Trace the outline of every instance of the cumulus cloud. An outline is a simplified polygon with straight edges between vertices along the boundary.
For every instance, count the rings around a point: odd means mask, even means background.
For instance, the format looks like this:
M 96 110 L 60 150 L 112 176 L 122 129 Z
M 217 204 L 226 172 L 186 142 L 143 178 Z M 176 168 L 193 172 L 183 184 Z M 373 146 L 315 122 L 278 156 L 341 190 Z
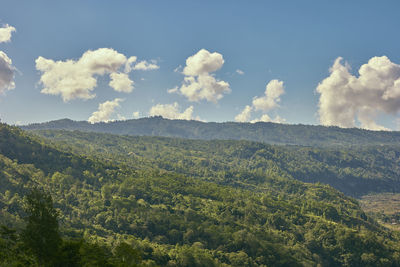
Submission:
M 240 75 L 244 75 L 244 71 L 243 71 L 239 69 L 237 69 L 236 72 L 237 73 Z
M 223 66 L 224 62 L 222 55 L 216 52 L 212 53 L 204 49 L 202 49 L 195 54 L 186 59 L 186 65 L 183 70 L 183 74 L 186 76 L 181 87 L 180 86 L 179 92 L 193 102 L 197 102 L 204 99 L 215 103 L 222 98 L 225 93 L 230 93 L 231 90 L 228 82 L 217 80 L 211 73 L 218 70 Z
M 93 112 L 91 116 L 88 120 L 88 122 L 92 123 L 105 122 L 109 122 L 111 119 L 111 117 L 115 111 L 116 107 L 120 107 L 120 102 L 124 101 L 124 99 L 117 98 L 112 101 L 107 101 L 103 103 L 100 103 L 97 111 Z
M 135 70 L 145 70 L 143 71 L 152 70 L 159 69 L 159 66 L 155 63 L 150 63 L 144 60 L 145 61 L 142 61 L 136 64 L 134 67 Z
M 236 116 L 235 117 L 235 121 L 240 122 L 247 122 L 249 121 L 251 117 L 252 107 L 248 105 L 246 105 L 246 106 L 241 113 L 240 113 Z
M 373 130 L 389 130 L 376 122 L 376 117 L 380 114 L 387 114 L 396 115 L 400 110 L 400 65 L 393 63 L 385 56 L 371 58 L 367 64 L 362 65 L 358 71 L 358 77 L 350 73 L 350 67 L 347 63 L 343 64 L 341 57 L 337 58 L 330 70 L 330 75 L 326 78 L 317 86 L 316 91 L 320 94 L 318 111 L 321 124 L 326 125 L 334 125 L 342 127 L 356 127 L 358 122 L 362 128 Z
M 223 66 L 224 62 L 223 56 L 217 52 L 211 53 L 204 49 L 202 49 L 195 54 L 186 59 L 186 65 L 183 70 L 183 73 L 188 76 L 197 76 L 203 74 L 207 74 L 219 70 Z
M 17 30 L 14 27 L 7 24 L 0 28 L 0 43 L 7 42 L 9 42 L 11 40 L 12 32 L 14 32 Z
M 40 91 L 45 94 L 56 95 L 61 95 L 62 99 L 66 102 L 77 98 L 82 99 L 90 99 L 95 97 L 93 91 L 97 84 L 97 77 L 106 74 L 110 75 L 110 85 L 115 91 L 128 93 L 132 91 L 134 82 L 129 78 L 128 73 L 133 70 L 136 66 L 132 68 L 132 64 L 138 59 L 134 56 L 128 58 L 124 55 L 110 48 L 101 48 L 94 51 L 90 50 L 86 52 L 77 60 L 56 61 L 39 56 L 36 60 L 36 69 L 42 73 L 40 83 L 45 87 Z M 121 72 L 123 68 L 125 73 Z
M 124 73 L 119 73 L 113 72 L 115 73 L 111 73 L 110 76 L 111 81 L 109 82 L 109 86 L 112 87 L 115 91 L 128 93 L 132 92 L 134 82 L 129 78 L 128 74 Z
M 263 114 L 260 118 L 256 119 L 250 120 L 252 112 L 260 110 L 266 112 L 279 107 L 280 96 L 285 93 L 283 83 L 283 81 L 276 80 L 272 80 L 267 84 L 264 96 L 260 97 L 254 97 L 251 106 L 246 104 L 246 107 L 235 117 L 235 121 L 240 122 L 249 122 L 253 123 L 258 122 L 269 122 L 282 123 L 286 121 L 286 120 L 278 116 L 273 119 L 267 114 Z
M 0 94 L 2 94 L 9 90 L 10 90 L 15 88 L 14 75 L 15 69 L 12 64 L 12 60 L 8 57 L 6 53 L 2 51 L 0 51 Z M 7 24 L 0 28 L 0 43 L 7 42 L 9 42 L 11 39 L 12 32 L 16 31 L 16 29 L 9 25 Z
M 110 48 L 101 48 L 93 51 L 90 50 L 84 53 L 81 58 L 77 60 L 55 61 L 40 56 L 36 60 L 36 68 L 43 73 L 42 74 L 40 81 L 45 87 L 40 91 L 45 94 L 57 95 L 61 95 L 64 101 L 68 101 L 76 98 L 91 99 L 96 95 L 92 92 L 97 85 L 97 80 L 95 75 L 111 74 L 117 72 L 119 68 L 127 63 L 127 58 L 122 54 Z M 113 78 L 110 84 L 116 85 L 119 90 L 120 88 L 117 81 L 113 81 Z
M 283 81 L 279 81 L 275 79 L 276 80 L 272 80 L 266 85 L 265 95 L 261 97 L 256 97 L 254 98 L 252 103 L 255 110 L 259 110 L 266 111 L 273 109 L 279 106 L 280 98 L 280 97 L 284 92 Z
M 161 116 L 165 118 L 172 119 L 186 120 L 190 120 L 194 119 L 193 116 L 193 110 L 194 110 L 193 106 L 191 106 L 182 112 L 180 112 L 180 108 L 178 103 L 176 102 L 173 104 L 158 104 L 150 108 L 149 115 L 152 116 Z
M 263 114 L 260 118 L 249 121 L 252 123 L 261 122 L 269 122 L 280 123 L 284 123 L 287 121 L 283 118 L 282 118 L 278 115 L 273 119 L 267 114 Z
M 0 51 L 0 92 L 1 94 L 5 92 L 14 88 L 15 88 L 14 77 L 14 72 L 15 68 L 12 65 L 12 61 L 4 52 Z
M 184 82 L 180 89 L 180 93 L 187 97 L 189 101 L 196 102 L 201 101 L 199 100 L 205 99 L 210 102 L 214 102 L 215 103 L 223 97 L 223 94 L 231 91 L 227 82 L 223 81 L 217 81 L 213 76 L 209 75 L 201 75 L 197 77 L 188 76 L 190 77 L 185 77 Z

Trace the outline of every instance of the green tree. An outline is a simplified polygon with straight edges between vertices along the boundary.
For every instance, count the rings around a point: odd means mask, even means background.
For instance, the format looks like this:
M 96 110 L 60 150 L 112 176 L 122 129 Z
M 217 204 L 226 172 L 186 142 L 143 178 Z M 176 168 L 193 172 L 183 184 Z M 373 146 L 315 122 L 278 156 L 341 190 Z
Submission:
M 25 203 L 25 210 L 27 214 L 26 220 L 27 224 L 22 233 L 22 239 L 25 245 L 37 259 L 41 266 L 52 266 L 56 261 L 60 246 L 62 242 L 59 232 L 58 217 L 58 213 L 54 207 L 51 195 L 38 189 L 34 189 L 26 196 Z
M 114 249 L 114 256 L 116 260 L 116 265 L 120 267 L 125 267 L 136 266 L 140 263 L 141 259 L 140 251 L 136 249 L 135 249 L 130 245 L 126 243 L 122 242 Z

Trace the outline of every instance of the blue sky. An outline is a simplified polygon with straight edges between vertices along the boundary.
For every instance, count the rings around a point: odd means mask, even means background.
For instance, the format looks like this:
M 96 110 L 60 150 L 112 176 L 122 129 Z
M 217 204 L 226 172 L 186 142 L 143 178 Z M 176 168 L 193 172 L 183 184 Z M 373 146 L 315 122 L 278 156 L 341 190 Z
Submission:
M 278 115 L 288 123 L 317 124 L 323 123 L 348 127 L 357 126 L 369 128 L 376 124 L 391 129 L 397 129 L 399 101 L 395 99 L 391 102 L 384 101 L 378 106 L 371 104 L 373 98 L 363 101 L 349 100 L 348 94 L 344 95 L 346 105 L 325 108 L 330 114 L 321 122 L 318 103 L 322 94 L 316 92 L 317 85 L 330 75 L 329 71 L 338 57 L 343 57 L 342 65 L 350 66 L 349 72 L 357 78 L 360 66 L 368 63 L 371 58 L 385 56 L 394 64 L 400 64 L 400 51 L 399 18 L 400 2 L 395 1 L 183 1 L 2 1 L 0 11 L 0 26 L 10 25 L 16 28 L 10 42 L 0 43 L 0 48 L 12 61 L 12 65 L 16 68 L 14 80 L 15 88 L 4 92 L 0 97 L 0 118 L 9 123 L 24 123 L 48 121 L 67 117 L 76 120 L 87 120 L 99 108 L 99 104 L 117 99 L 125 99 L 117 104 L 110 119 L 116 119 L 118 114 L 130 120 L 135 112 L 139 112 L 139 116 L 149 116 L 151 108 L 159 104 L 158 110 L 176 102 L 181 113 L 192 105 L 192 117 L 208 121 L 234 121 L 236 116 L 248 105 L 253 109 L 249 120 L 257 119 L 266 113 L 272 119 Z M 154 63 L 160 68 L 150 71 L 136 70 L 129 73 L 130 79 L 134 81 L 134 88 L 131 93 L 118 92 L 110 88 L 108 75 L 95 75 L 98 84 L 93 90 L 96 96 L 87 100 L 77 98 L 64 102 L 61 96 L 41 93 L 45 85 L 39 82 L 43 72 L 38 70 L 35 61 L 39 56 L 56 61 L 77 60 L 88 50 L 94 51 L 100 48 L 110 48 L 127 57 L 136 56 L 139 63 L 142 59 Z M 222 55 L 224 62 L 217 70 L 206 74 L 229 84 L 230 93 L 226 91 L 216 102 L 200 99 L 192 101 L 179 90 L 186 75 L 182 73 L 188 57 L 195 55 L 202 49 Z M 263 98 L 267 83 L 275 79 L 283 82 L 284 92 L 275 99 L 274 105 L 261 109 L 251 105 L 254 97 Z M 336 121 L 332 110 L 345 109 L 347 104 L 353 110 L 354 124 L 346 120 Z M 328 83 L 320 90 L 326 95 L 334 89 Z M 177 86 L 178 92 L 171 94 L 166 91 Z M 375 124 L 370 124 L 364 116 L 371 116 Z M 346 92 L 369 89 L 356 89 L 348 88 Z M 357 96 L 352 96 L 358 99 L 363 98 L 363 91 Z M 361 115 L 360 107 L 369 109 Z M 179 72 L 173 72 L 180 65 Z M 245 74 L 237 74 L 239 69 Z

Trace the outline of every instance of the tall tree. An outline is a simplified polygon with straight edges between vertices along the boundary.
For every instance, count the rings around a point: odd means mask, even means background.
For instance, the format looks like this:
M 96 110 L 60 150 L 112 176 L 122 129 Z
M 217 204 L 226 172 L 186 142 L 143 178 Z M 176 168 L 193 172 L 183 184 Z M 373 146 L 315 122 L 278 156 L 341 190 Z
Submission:
M 59 233 L 58 216 L 57 210 L 53 207 L 53 203 L 51 195 L 38 189 L 34 189 L 26 196 L 25 205 L 25 210 L 27 214 L 26 221 L 27 222 L 26 229 L 23 231 L 22 236 L 24 243 L 27 247 L 36 257 L 41 266 L 50 266 L 54 265 L 62 240 Z

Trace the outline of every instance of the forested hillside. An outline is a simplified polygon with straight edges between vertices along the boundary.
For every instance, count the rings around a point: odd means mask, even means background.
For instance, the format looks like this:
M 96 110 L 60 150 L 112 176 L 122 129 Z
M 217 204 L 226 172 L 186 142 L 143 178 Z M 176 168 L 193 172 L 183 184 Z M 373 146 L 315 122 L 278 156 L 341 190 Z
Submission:
M 400 266 L 399 234 L 385 229 L 366 216 L 356 201 L 326 185 L 302 183 L 284 175 L 263 173 L 264 177 L 262 185 L 250 183 L 249 188 L 228 183 L 215 183 L 210 177 L 218 177 L 219 173 L 206 163 L 195 165 L 199 169 L 192 178 L 184 170 L 187 165 L 169 170 L 156 165 L 150 158 L 164 152 L 160 150 L 162 142 L 176 142 L 178 147 L 188 141 L 172 139 L 150 140 L 146 143 L 141 139 L 127 141 L 138 144 L 129 152 L 132 156 L 139 155 L 137 161 L 119 160 L 113 151 L 120 148 L 111 146 L 109 156 L 105 156 L 103 148 L 94 146 L 87 154 L 78 153 L 76 146 L 69 147 L 66 143 L 49 143 L 44 139 L 32 136 L 16 128 L 1 124 L 0 129 L 0 204 L 1 210 L 0 223 L 7 226 L 1 232 L 0 247 L 1 265 L 10 265 L 23 262 L 35 265 L 43 260 L 16 237 L 26 224 L 21 218 L 26 217 L 24 197 L 35 187 L 51 194 L 56 208 L 60 213 L 60 228 L 63 238 L 63 245 L 54 253 L 59 253 L 59 259 L 69 258 L 71 266 L 296 266 Z M 239 182 L 247 183 L 246 174 L 241 172 L 240 160 L 231 162 L 230 174 Z M 193 144 L 199 152 L 190 150 L 191 144 L 187 142 L 187 153 L 201 153 L 200 146 L 213 146 L 219 143 Z M 231 154 L 247 151 L 232 148 Z M 201 179 L 207 169 L 210 173 Z M 82 141 L 81 146 L 90 147 Z
M 73 131 L 51 130 L 34 131 L 34 133 L 53 141 L 64 144 L 64 148 L 76 153 L 90 155 L 131 166 L 132 168 L 151 169 L 155 166 L 164 170 L 180 173 L 187 176 L 215 182 L 220 184 L 247 187 L 251 185 L 256 187 L 261 185 L 272 177 L 281 177 L 292 178 L 306 182 L 321 182 L 330 185 L 351 196 L 359 196 L 374 192 L 400 192 L 400 146 L 365 146 L 349 148 L 341 147 L 317 148 L 309 147 L 272 145 L 247 141 L 233 141 L 215 140 L 209 141 L 159 137 L 135 137 Z
M 21 128 L 28 130 L 58 129 L 97 132 L 124 135 L 178 137 L 182 138 L 212 140 L 214 139 L 225 140 L 247 140 L 275 144 L 286 144 L 308 146 L 339 146 L 374 145 L 396 145 L 400 144 L 400 132 L 380 131 L 370 131 L 356 128 L 348 129 L 336 127 L 331 127 L 304 125 L 291 125 L 261 122 L 255 123 L 246 123 L 226 122 L 222 123 L 178 120 L 170 120 L 159 117 L 151 117 L 132 120 L 108 122 L 91 124 L 85 121 L 74 121 L 65 119 L 38 124 L 32 124 Z

